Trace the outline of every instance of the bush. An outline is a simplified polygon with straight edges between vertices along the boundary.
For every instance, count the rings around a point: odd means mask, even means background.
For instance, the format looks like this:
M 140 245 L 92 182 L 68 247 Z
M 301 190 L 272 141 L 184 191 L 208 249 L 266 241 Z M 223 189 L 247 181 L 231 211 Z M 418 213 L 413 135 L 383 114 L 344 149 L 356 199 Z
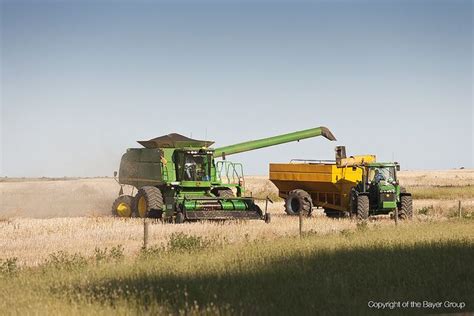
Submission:
M 181 232 L 177 233 L 172 233 L 168 242 L 168 251 L 173 252 L 190 252 L 206 248 L 210 246 L 211 242 L 199 236 L 187 235 Z
M 420 208 L 422 209 L 418 209 L 418 214 L 423 215 L 430 215 L 428 214 L 432 213 L 434 207 L 432 206 L 434 205 L 429 205 L 431 206 L 427 206 Z
M 45 266 L 55 267 L 54 268 L 62 270 L 72 270 L 80 268 L 86 266 L 87 262 L 86 258 L 80 254 L 76 253 L 71 255 L 66 252 L 62 251 L 58 251 L 58 252 L 50 254 L 46 260 Z
M 116 262 L 122 261 L 124 258 L 124 249 L 122 245 L 118 245 L 113 247 L 108 252 L 108 248 L 103 249 L 96 247 L 94 250 L 94 256 L 96 263 L 115 261 Z
M 18 271 L 18 267 L 17 264 L 18 258 L 14 257 L 10 258 L 8 258 L 4 260 L 0 260 L 0 274 L 5 275 L 10 275 L 14 274 Z

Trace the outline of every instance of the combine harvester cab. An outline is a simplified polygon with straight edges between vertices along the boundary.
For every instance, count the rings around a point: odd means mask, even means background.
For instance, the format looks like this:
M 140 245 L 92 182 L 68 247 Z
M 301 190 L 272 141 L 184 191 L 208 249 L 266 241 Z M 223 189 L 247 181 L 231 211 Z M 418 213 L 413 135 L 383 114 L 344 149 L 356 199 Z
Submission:
M 301 212 L 310 215 L 314 206 L 323 208 L 325 213 L 330 217 L 355 216 L 361 220 L 365 220 L 371 215 L 388 214 L 396 210 L 400 219 L 412 218 L 413 211 L 411 194 L 406 192 L 399 184 L 397 177 L 397 172 L 400 168 L 398 163 L 378 163 L 374 155 L 354 156 L 346 158 L 345 147 L 339 145 L 336 149 L 336 160 L 332 161 L 312 160 L 294 160 L 289 163 L 284 164 L 270 163 L 270 180 L 275 184 L 279 191 L 279 196 L 285 199 L 285 212 L 290 215 L 295 215 Z
M 260 219 L 270 222 L 270 214 L 260 208 L 252 197 L 245 196 L 243 165 L 226 160 L 227 156 L 234 154 L 312 137 L 323 136 L 331 140 L 335 139 L 329 130 L 323 127 L 306 130 L 258 140 L 245 142 L 215 149 L 211 148 L 213 141 L 196 140 L 177 134 L 171 134 L 145 141 L 138 141 L 145 148 L 130 148 L 122 157 L 120 166 L 118 183 L 122 185 L 130 185 L 138 189 L 136 196 L 124 195 L 122 186 L 119 195 L 112 206 L 112 212 L 115 216 L 124 217 L 138 216 L 143 218 L 148 217 L 171 219 L 180 224 L 186 220 L 221 219 Z

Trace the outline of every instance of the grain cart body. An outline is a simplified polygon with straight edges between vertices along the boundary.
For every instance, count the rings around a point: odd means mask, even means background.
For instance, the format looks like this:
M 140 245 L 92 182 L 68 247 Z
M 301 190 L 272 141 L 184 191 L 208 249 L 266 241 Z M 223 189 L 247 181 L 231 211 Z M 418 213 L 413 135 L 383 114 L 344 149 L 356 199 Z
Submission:
M 115 215 L 126 217 L 134 215 L 141 217 L 149 216 L 172 219 L 181 222 L 185 220 L 210 219 L 226 219 L 237 218 L 269 220 L 252 197 L 245 196 L 243 166 L 239 163 L 234 163 L 224 159 L 229 155 L 317 136 L 323 136 L 331 140 L 335 139 L 329 130 L 323 127 L 311 129 L 242 143 L 215 149 L 211 147 L 213 141 L 196 140 L 177 134 L 171 134 L 145 141 L 138 141 L 145 148 L 130 148 L 123 156 L 121 161 L 118 180 L 120 184 L 133 186 L 139 189 L 135 197 L 128 196 L 125 201 L 120 200 L 122 193 L 114 205 L 112 211 Z M 120 212 L 120 207 L 126 211 Z M 129 203 L 128 210 L 125 204 Z
M 399 168 L 397 163 L 377 163 L 375 155 L 365 155 L 364 156 L 344 157 L 336 156 L 336 161 L 294 161 L 290 163 L 270 163 L 269 178 L 279 190 L 279 196 L 285 199 L 285 211 L 291 215 L 296 214 L 302 211 L 310 213 L 313 206 L 323 208 L 328 216 L 355 215 L 364 220 L 370 215 L 387 214 L 399 208 L 401 217 L 412 217 L 411 195 L 405 191 L 399 186 L 395 171 Z

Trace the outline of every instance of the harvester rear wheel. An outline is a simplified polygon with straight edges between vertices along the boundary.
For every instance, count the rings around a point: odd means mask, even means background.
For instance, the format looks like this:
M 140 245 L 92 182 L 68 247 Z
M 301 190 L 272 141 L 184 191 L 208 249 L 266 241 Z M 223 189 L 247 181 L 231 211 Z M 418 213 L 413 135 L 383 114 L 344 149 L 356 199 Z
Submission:
M 400 197 L 400 207 L 398 213 L 398 217 L 402 220 L 411 219 L 413 216 L 413 208 L 412 197 L 409 195 L 403 195 L 401 196 Z
M 218 197 L 226 198 L 230 198 L 235 197 L 234 193 L 233 193 L 232 189 L 228 188 L 223 188 L 225 189 L 217 189 L 213 190 L 213 193 Z
M 285 212 L 290 215 L 298 215 L 301 211 L 305 215 L 310 215 L 312 210 L 312 200 L 310 195 L 305 191 L 300 189 L 296 189 L 289 192 L 288 196 L 285 202 Z
M 133 209 L 137 217 L 145 218 L 153 215 L 160 218 L 163 208 L 163 198 L 160 189 L 150 186 L 145 186 L 139 189 L 134 199 L 134 203 Z
M 358 196 L 357 197 L 357 219 L 360 220 L 364 220 L 368 219 L 369 213 L 369 197 L 365 195 L 360 195 Z
M 118 217 L 131 217 L 133 212 L 132 211 L 132 205 L 133 197 L 129 195 L 121 195 L 113 202 L 112 209 L 112 215 Z

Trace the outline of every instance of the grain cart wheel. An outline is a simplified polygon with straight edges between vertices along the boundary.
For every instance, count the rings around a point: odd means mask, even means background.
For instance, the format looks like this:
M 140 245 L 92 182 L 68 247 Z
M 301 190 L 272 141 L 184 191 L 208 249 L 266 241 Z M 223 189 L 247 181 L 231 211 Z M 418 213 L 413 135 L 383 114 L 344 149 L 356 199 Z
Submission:
M 218 197 L 227 198 L 231 198 L 236 196 L 234 194 L 232 190 L 233 189 L 227 188 L 223 189 L 215 189 L 211 192 L 213 193 Z
M 356 210 L 358 220 L 365 220 L 368 218 L 369 214 L 369 197 L 365 195 L 360 195 L 356 197 L 357 203 L 357 212 Z
M 408 195 L 403 195 L 401 196 L 400 197 L 400 207 L 398 211 L 398 216 L 401 220 L 412 219 L 413 215 L 413 209 L 412 196 Z
M 133 210 L 137 217 L 145 218 L 154 213 L 161 213 L 163 209 L 163 198 L 160 189 L 150 186 L 145 186 L 139 189 L 134 199 L 134 203 Z
M 285 212 L 290 215 L 298 215 L 301 211 L 305 215 L 310 215 L 312 210 L 312 200 L 310 195 L 305 191 L 300 189 L 296 189 L 289 192 L 288 196 L 285 202 Z
M 131 217 L 133 212 L 132 211 L 132 205 L 133 197 L 129 195 L 121 195 L 113 202 L 112 209 L 112 215 L 118 217 Z

